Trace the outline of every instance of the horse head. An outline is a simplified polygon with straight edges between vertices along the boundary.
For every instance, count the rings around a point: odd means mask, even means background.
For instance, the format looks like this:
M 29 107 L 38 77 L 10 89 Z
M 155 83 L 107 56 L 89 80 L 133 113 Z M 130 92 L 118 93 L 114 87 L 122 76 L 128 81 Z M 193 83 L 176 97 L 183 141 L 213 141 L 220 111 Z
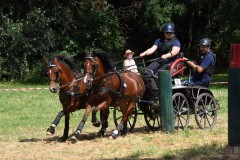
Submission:
M 83 61 L 84 73 L 84 82 L 87 86 L 87 87 L 89 90 L 92 86 L 93 79 L 95 78 L 98 70 L 98 62 L 97 57 L 92 54 L 88 54 L 85 58 L 84 63 Z
M 48 77 L 50 84 L 49 88 L 52 93 L 57 93 L 59 89 L 62 90 L 70 90 L 71 86 L 70 84 L 75 80 L 75 76 L 74 71 L 72 71 L 75 67 L 72 63 L 72 61 L 67 57 L 63 55 L 57 55 L 59 56 L 54 56 L 48 59 L 48 61 L 46 58 L 45 63 L 47 68 L 46 75 Z
M 59 89 L 60 78 L 61 70 L 57 62 L 57 60 L 55 57 L 53 60 L 49 60 L 49 61 L 46 59 L 45 58 L 45 62 L 47 69 L 46 73 L 45 73 L 48 78 L 50 83 L 49 90 L 53 93 L 57 93 Z

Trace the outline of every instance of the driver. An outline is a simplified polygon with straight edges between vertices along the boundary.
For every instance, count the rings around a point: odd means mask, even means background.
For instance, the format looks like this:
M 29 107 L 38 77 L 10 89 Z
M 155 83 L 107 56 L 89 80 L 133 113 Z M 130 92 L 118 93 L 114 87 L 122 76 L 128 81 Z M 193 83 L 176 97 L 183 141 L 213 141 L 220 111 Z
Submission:
M 175 36 L 174 31 L 175 33 L 175 28 L 173 24 L 171 23 L 166 23 L 163 28 L 162 30 L 164 33 L 164 38 L 159 38 L 154 42 L 153 46 L 142 53 L 141 52 L 140 57 L 142 57 L 147 56 L 153 54 L 156 50 L 160 58 L 162 59 L 159 59 L 151 63 L 147 68 L 153 71 L 153 75 L 154 74 L 157 76 L 156 74 L 158 70 L 158 69 L 162 70 L 166 69 L 167 66 L 176 59 L 176 55 L 179 53 L 181 46 L 180 42 Z M 152 73 L 151 74 L 148 70 L 148 75 L 153 76 Z

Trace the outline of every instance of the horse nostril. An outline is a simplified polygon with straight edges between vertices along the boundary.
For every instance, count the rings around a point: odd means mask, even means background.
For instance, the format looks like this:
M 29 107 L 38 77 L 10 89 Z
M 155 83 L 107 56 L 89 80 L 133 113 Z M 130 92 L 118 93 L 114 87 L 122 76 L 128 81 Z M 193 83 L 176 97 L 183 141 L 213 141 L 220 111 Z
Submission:
M 57 88 L 53 87 L 55 88 L 51 88 L 50 90 L 52 93 L 56 93 L 57 92 Z

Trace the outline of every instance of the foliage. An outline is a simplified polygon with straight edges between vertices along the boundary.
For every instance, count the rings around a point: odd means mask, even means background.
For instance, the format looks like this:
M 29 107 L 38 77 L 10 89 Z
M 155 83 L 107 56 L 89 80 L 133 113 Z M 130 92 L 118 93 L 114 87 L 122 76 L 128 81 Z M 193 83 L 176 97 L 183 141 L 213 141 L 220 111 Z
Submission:
M 172 22 L 174 16 L 177 15 L 181 15 L 183 12 L 184 6 L 180 4 L 177 4 L 176 1 L 162 0 L 146 0 L 144 6 L 145 6 L 144 17 L 145 21 L 145 25 L 148 25 L 149 30 L 161 32 L 162 30 L 163 25 L 168 22 Z
M 41 77 L 41 73 L 43 69 L 43 59 L 50 56 L 52 54 L 65 54 L 80 58 L 84 57 L 83 53 L 89 52 L 95 50 L 105 50 L 111 52 L 112 54 L 119 55 L 117 51 L 122 48 L 125 42 L 122 37 L 117 18 L 113 8 L 105 2 L 100 5 L 93 1 L 90 3 L 87 1 L 83 1 L 79 2 L 75 1 L 64 7 L 64 3 L 59 2 L 48 8 L 40 3 L 32 3 L 27 13 L 17 14 L 18 9 L 14 8 L 11 13 L 5 14 L 1 13 L 0 18 L 3 23 L 3 27 L 0 28 L 0 50 L 1 54 L 0 59 L 0 80 L 7 80 L 16 79 L 24 81 L 27 80 L 29 81 L 36 80 L 37 77 Z M 7 12 L 8 4 L 13 3 L 11 1 L 2 6 L 4 12 Z M 34 5 L 43 7 L 41 8 L 32 7 Z M 23 3 L 19 8 L 21 8 L 27 4 Z
M 0 1 L 0 19 L 2 23 L 0 30 L 0 80 L 33 80 L 40 75 L 36 72 L 42 72 L 42 65 L 35 65 L 43 62 L 43 59 L 53 54 L 66 54 L 71 56 L 75 59 L 80 61 L 84 58 L 84 53 L 96 50 L 105 50 L 112 54 L 116 61 L 122 60 L 122 52 L 128 48 L 135 51 L 136 55 L 150 47 L 157 38 L 163 36 L 161 33 L 162 27 L 166 22 L 173 22 L 176 26 L 176 34 L 182 45 L 182 50 L 188 58 L 195 59 L 198 55 L 199 49 L 196 45 L 201 37 L 207 37 L 212 38 L 213 50 L 217 55 L 217 64 L 226 68 L 228 64 L 230 45 L 232 43 L 239 43 L 240 34 L 238 21 L 239 17 L 238 10 L 240 9 L 240 5 L 237 0 L 216 0 L 212 1 L 198 0 L 139 0 L 127 1 L 105 0 L 87 1 L 89 0 L 69 0 L 63 1 L 59 0 L 49 1 L 41 0 L 37 1 L 27 0 L 23 1 L 9 0 Z
M 214 16 L 213 22 L 214 26 L 212 29 L 213 32 L 217 32 L 219 34 L 214 34 L 213 37 L 215 43 L 216 53 L 221 55 L 218 58 L 219 64 L 224 62 L 228 62 L 229 58 L 230 46 L 230 44 L 239 43 L 240 41 L 240 25 L 239 21 L 240 15 L 239 16 L 240 5 L 238 5 L 238 1 L 236 0 L 231 0 L 229 1 L 223 0 L 218 9 L 215 11 Z M 231 8 L 230 10 L 228 9 Z
M 45 17 L 43 11 L 37 9 L 29 13 L 25 21 L 21 20 L 13 21 L 8 16 L 0 15 L 3 20 L 4 24 L 3 28 L 1 28 L 1 38 L 2 40 L 0 44 L 1 52 L 1 60 L 2 58 L 1 64 L 0 79 L 19 79 L 24 80 L 31 70 L 35 68 L 36 64 L 42 62 L 42 55 L 50 55 L 50 50 L 55 47 L 54 44 L 55 37 L 53 31 L 49 25 L 49 19 Z

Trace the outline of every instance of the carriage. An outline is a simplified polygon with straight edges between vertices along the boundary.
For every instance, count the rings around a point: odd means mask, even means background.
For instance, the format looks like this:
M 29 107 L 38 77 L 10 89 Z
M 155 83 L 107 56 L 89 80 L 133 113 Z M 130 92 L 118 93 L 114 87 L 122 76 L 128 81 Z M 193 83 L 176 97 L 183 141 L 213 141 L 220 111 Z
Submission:
M 154 76 L 145 75 L 146 71 L 145 62 L 143 61 L 144 67 L 140 68 L 143 71 L 141 76 L 130 71 L 108 72 L 100 58 L 95 55 L 86 57 L 83 65 L 84 67 L 84 75 L 78 74 L 72 62 L 63 56 L 54 56 L 46 61 L 47 70 L 46 74 L 48 77 L 50 84 L 49 88 L 51 92 L 56 93 L 58 89 L 60 89 L 59 94 L 60 101 L 62 104 L 63 108 L 54 120 L 52 124 L 48 129 L 48 134 L 55 134 L 55 128 L 58 124 L 62 116 L 65 116 L 65 127 L 63 135 L 60 139 L 65 140 L 73 135 L 79 139 L 80 139 L 80 134 L 87 119 L 88 115 L 92 112 L 92 121 L 94 126 L 98 126 L 99 122 L 96 118 L 96 113 L 100 110 L 102 114 L 101 121 L 102 126 L 97 135 L 104 135 L 108 124 L 109 107 L 114 105 L 113 112 L 114 120 L 116 128 L 109 137 L 116 138 L 120 132 L 125 133 L 132 130 L 135 126 L 138 115 L 143 114 L 147 125 L 150 129 L 155 130 L 160 128 L 160 110 L 158 94 L 159 90 L 157 84 L 158 77 Z M 207 88 L 199 86 L 187 86 L 180 83 L 186 69 L 183 58 L 180 57 L 170 65 L 169 68 L 172 74 L 172 92 L 175 126 L 176 129 L 184 129 L 188 126 L 190 115 L 194 114 L 198 126 L 202 129 L 209 128 L 213 128 L 217 119 L 217 111 L 219 107 L 218 103 L 211 91 Z M 68 136 L 69 126 L 69 114 L 79 109 L 85 109 L 85 112 L 81 122 L 74 133 Z M 117 114 L 120 110 L 123 114 Z
M 219 105 L 213 94 L 207 87 L 199 86 L 183 85 L 181 81 L 187 68 L 185 65 L 183 57 L 183 52 L 174 62 L 170 64 L 169 68 L 171 73 L 172 79 L 172 97 L 173 101 L 174 123 L 174 128 L 182 130 L 188 127 L 190 115 L 194 115 L 197 125 L 201 129 L 213 128 L 217 120 L 217 112 L 219 108 Z M 144 80 L 146 88 L 145 94 L 139 101 L 136 105 L 128 119 L 128 132 L 132 131 L 136 124 L 138 115 L 143 115 L 146 123 L 148 127 L 152 130 L 156 130 L 160 129 L 160 110 L 159 99 L 158 78 L 153 74 L 149 76 L 146 71 L 145 63 L 153 60 L 150 60 L 145 62 L 142 58 L 142 62 L 138 64 L 143 64 L 143 67 L 140 66 L 139 69 Z M 113 116 L 115 125 L 118 125 L 119 121 L 121 118 L 118 107 L 113 107 Z

